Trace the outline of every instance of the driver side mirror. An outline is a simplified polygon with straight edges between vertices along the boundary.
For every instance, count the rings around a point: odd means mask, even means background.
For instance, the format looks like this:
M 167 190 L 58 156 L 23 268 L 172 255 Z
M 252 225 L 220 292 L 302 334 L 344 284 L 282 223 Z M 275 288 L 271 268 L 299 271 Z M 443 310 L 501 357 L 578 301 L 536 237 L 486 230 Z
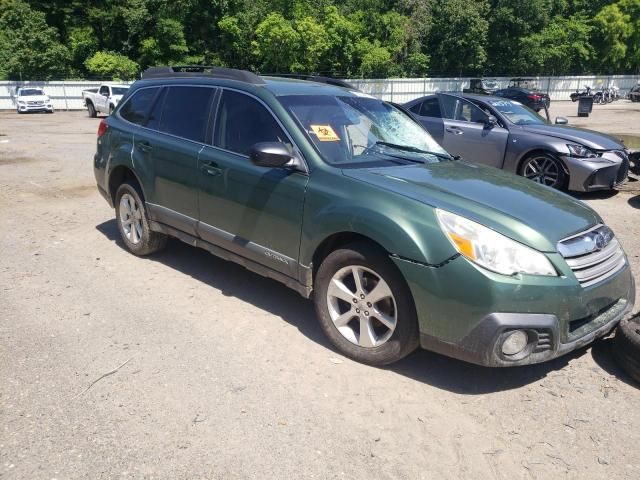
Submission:
M 487 116 L 484 123 L 488 128 L 492 128 L 496 126 L 498 123 L 498 121 L 496 117 L 492 115 L 487 115 Z
M 291 147 L 281 142 L 260 142 L 252 146 L 249 155 L 251 161 L 254 165 L 263 167 L 272 168 L 283 167 L 288 163 L 295 159 Z
M 568 119 L 564 117 L 556 117 L 555 120 L 555 124 L 558 125 L 564 125 L 568 124 Z

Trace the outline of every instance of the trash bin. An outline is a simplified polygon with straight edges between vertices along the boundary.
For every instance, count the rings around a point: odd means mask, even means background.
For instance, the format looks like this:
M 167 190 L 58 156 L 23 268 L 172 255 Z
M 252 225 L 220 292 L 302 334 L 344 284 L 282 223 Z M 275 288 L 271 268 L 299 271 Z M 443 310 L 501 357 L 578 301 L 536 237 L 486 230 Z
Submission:
M 593 108 L 593 96 L 580 96 L 578 103 L 578 117 L 588 117 L 591 112 Z

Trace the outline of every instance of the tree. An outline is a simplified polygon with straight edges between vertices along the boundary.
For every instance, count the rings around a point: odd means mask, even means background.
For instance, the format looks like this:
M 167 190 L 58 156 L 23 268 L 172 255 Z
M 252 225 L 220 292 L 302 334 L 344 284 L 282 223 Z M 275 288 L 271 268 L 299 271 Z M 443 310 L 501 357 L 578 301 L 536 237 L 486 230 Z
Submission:
M 520 53 L 516 62 L 522 72 L 532 72 L 550 75 L 559 75 L 585 71 L 588 67 L 593 57 L 593 48 L 589 41 L 592 28 L 585 19 L 574 17 L 569 18 L 555 17 L 550 24 L 538 33 L 531 34 L 521 40 Z
M 182 63 L 188 52 L 182 25 L 177 20 L 168 18 L 160 18 L 157 22 L 153 31 L 153 36 L 145 38 L 140 45 L 140 64 L 144 66 L 149 66 L 163 64 L 171 64 Z
M 134 79 L 137 75 L 139 71 L 139 65 L 135 62 L 122 55 L 113 52 L 101 51 L 96 53 L 86 61 L 85 65 L 88 71 L 93 75 L 104 78 L 111 78 L 125 80 Z
M 436 73 L 453 75 L 481 73 L 487 61 L 487 55 L 486 51 L 488 24 L 486 19 L 489 8 L 487 0 L 479 0 L 472 2 L 464 0 L 442 0 L 435 4 L 433 11 L 433 26 L 428 40 L 432 66 Z
M 20 0 L 5 0 L 0 3 L 0 76 L 11 79 L 48 79 L 58 76 L 64 76 L 68 70 L 70 59 L 70 52 L 58 40 L 57 31 L 47 25 L 44 14 L 31 9 L 28 4 Z
M 300 48 L 300 35 L 290 22 L 278 13 L 270 13 L 257 27 L 255 33 L 255 39 L 252 43 L 253 49 L 253 53 L 261 70 L 270 73 L 286 73 L 291 71 L 292 65 L 296 64 L 298 57 L 297 53 Z

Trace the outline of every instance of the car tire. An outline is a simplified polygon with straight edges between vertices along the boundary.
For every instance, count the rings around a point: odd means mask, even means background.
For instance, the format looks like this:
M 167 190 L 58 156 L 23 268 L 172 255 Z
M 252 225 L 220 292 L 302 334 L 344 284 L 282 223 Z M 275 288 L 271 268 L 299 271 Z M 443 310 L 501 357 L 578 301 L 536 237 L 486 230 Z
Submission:
M 560 160 L 550 153 L 546 152 L 544 153 L 534 153 L 525 158 L 522 162 L 518 173 L 522 176 L 538 183 L 557 189 L 564 189 L 568 181 L 568 177 Z
M 88 114 L 90 118 L 96 118 L 97 116 L 97 112 L 94 106 L 91 102 L 88 102 L 87 105 Z
M 631 318 L 623 319 L 618 326 L 616 332 L 613 343 L 613 355 L 618 364 L 622 367 L 629 376 L 633 378 L 636 382 L 640 383 L 640 317 L 636 316 Z
M 147 212 L 139 186 L 133 182 L 125 182 L 119 186 L 116 192 L 115 199 L 116 220 L 121 237 L 127 248 L 132 253 L 139 256 L 145 256 L 160 251 L 165 247 L 167 240 L 167 236 L 151 230 Z
M 315 278 L 314 303 L 319 322 L 324 332 L 336 348 L 343 354 L 357 361 L 371 365 L 384 365 L 396 362 L 415 350 L 419 344 L 419 333 L 417 316 L 414 303 L 408 286 L 402 275 L 383 250 L 367 243 L 355 243 L 334 251 L 327 256 L 319 267 Z M 359 280 L 360 288 L 356 282 L 356 274 Z

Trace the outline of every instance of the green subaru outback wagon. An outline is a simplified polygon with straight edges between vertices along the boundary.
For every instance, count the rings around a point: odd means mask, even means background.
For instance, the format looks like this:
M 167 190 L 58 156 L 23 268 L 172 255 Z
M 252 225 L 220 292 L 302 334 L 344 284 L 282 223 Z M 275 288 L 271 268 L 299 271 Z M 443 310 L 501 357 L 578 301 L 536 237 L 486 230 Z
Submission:
M 145 256 L 161 249 L 170 235 L 282 283 L 313 300 L 321 327 L 338 351 L 367 364 L 386 364 L 399 360 L 419 346 L 470 362 L 491 366 L 511 366 L 545 361 L 574 350 L 608 333 L 633 307 L 635 288 L 628 261 L 615 235 L 592 209 L 565 194 L 493 168 L 468 164 L 449 156 L 411 116 L 402 109 L 359 92 L 342 81 L 317 77 L 315 81 L 259 76 L 244 71 L 216 68 L 157 67 L 147 71 L 99 128 L 94 167 L 99 190 L 114 209 L 123 242 L 132 253 Z

